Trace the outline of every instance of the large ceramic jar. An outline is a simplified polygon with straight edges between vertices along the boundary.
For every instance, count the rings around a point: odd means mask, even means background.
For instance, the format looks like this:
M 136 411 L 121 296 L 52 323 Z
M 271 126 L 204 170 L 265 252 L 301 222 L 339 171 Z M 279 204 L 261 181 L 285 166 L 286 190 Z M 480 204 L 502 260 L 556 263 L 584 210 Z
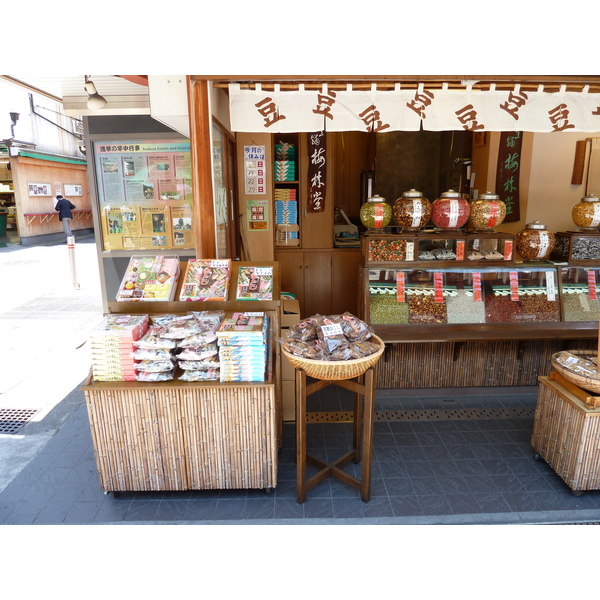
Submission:
M 425 226 L 431 217 L 431 202 L 423 196 L 422 192 L 413 189 L 404 192 L 402 196 L 395 201 L 393 207 L 393 217 L 396 224 L 402 227 L 403 230 L 411 231 L 415 231 L 419 230 Z
M 371 230 L 377 230 L 382 229 L 390 223 L 392 216 L 392 207 L 386 202 L 385 198 L 376 195 L 369 198 L 362 206 L 360 210 L 360 218 L 363 225 Z
M 547 230 L 546 226 L 537 221 L 535 221 L 526 225 L 525 229 L 519 232 L 516 237 L 516 250 L 523 259 L 535 261 L 536 260 L 545 260 L 549 257 L 555 246 L 555 237 L 553 233 Z
M 599 198 L 593 194 L 589 194 L 581 199 L 579 203 L 574 206 L 572 210 L 572 219 L 576 226 L 583 230 L 596 230 L 599 225 L 600 227 L 600 198 Z
M 488 191 L 484 194 L 479 195 L 478 199 L 470 203 L 470 211 L 469 224 L 472 229 L 477 232 L 494 231 L 494 228 L 499 225 L 504 221 L 506 214 L 506 204 L 498 198 L 500 196 Z
M 464 226 L 468 221 L 470 214 L 470 206 L 468 201 L 464 199 L 460 193 L 451 189 L 439 195 L 441 196 L 432 203 L 432 210 L 431 219 L 436 227 L 443 230 L 457 230 Z

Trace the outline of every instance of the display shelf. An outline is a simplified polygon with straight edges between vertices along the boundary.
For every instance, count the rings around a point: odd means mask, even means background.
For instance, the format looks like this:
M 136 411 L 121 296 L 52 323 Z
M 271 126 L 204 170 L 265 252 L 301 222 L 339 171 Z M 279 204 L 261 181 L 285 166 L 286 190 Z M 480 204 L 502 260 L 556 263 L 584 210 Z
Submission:
M 600 275 L 600 266 L 595 268 L 589 267 L 571 267 L 559 266 L 559 274 L 564 320 L 568 322 L 593 322 L 597 324 L 600 318 L 600 305 L 597 288 Z
M 527 340 L 533 339 L 560 340 L 596 337 L 600 307 L 589 288 L 591 282 L 597 280 L 598 274 L 589 275 L 572 269 L 560 270 L 556 265 L 533 263 L 507 267 L 445 267 L 410 268 L 404 263 L 396 263 L 394 268 L 363 268 L 361 294 L 364 310 L 360 316 L 372 326 L 375 331 L 385 342 Z M 575 295 L 580 299 L 578 317 L 568 304 Z M 587 308 L 587 312 L 583 312 L 581 301 Z
M 479 232 L 428 230 L 414 232 L 372 234 L 366 233 L 361 235 L 361 247 L 366 266 L 389 264 L 394 264 L 400 262 L 434 266 L 439 264 L 444 265 L 513 265 L 514 238 L 512 234 L 493 232 Z
M 58 212 L 41 212 L 39 213 L 24 213 L 23 216 L 27 218 L 27 225 L 31 225 L 36 219 L 40 219 L 40 224 L 50 221 L 54 217 L 58 218 Z M 81 219 L 88 217 L 92 215 L 92 210 L 72 210 L 74 220 Z
M 551 259 L 561 262 L 565 262 L 569 265 L 574 266 L 600 266 L 600 232 L 596 231 L 575 231 L 559 232 L 555 234 L 556 241 L 554 249 L 551 255 Z

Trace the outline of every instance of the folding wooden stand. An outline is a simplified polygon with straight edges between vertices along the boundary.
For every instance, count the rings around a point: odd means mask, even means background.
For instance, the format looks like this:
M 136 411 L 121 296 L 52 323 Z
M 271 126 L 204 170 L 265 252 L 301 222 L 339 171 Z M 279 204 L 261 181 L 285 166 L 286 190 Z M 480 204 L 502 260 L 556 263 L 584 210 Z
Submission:
M 296 445 L 297 467 L 297 501 L 302 504 L 306 499 L 306 493 L 330 475 L 360 490 L 361 500 L 367 503 L 370 499 L 370 492 L 372 457 L 372 445 L 374 420 L 375 370 L 372 366 L 364 374 L 354 378 L 331 381 L 327 380 L 317 380 L 307 386 L 307 374 L 302 368 L 295 371 L 296 393 Z M 307 453 L 306 442 L 306 397 L 330 385 L 335 385 L 355 392 L 354 406 L 353 449 L 332 463 L 327 463 Z M 360 480 L 344 472 L 341 468 L 353 460 L 355 464 L 361 462 L 361 448 L 362 450 L 362 470 Z M 321 468 L 319 472 L 306 480 L 306 462 Z

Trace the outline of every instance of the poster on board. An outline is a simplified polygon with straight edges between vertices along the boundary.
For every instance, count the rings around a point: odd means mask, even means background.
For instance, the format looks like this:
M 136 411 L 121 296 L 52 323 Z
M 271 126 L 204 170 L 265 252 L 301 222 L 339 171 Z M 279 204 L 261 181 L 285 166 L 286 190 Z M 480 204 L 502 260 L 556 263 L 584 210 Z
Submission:
M 184 140 L 162 140 L 158 141 L 110 141 L 94 142 L 95 169 L 98 186 L 99 209 L 104 250 L 184 249 L 194 248 L 190 143 Z

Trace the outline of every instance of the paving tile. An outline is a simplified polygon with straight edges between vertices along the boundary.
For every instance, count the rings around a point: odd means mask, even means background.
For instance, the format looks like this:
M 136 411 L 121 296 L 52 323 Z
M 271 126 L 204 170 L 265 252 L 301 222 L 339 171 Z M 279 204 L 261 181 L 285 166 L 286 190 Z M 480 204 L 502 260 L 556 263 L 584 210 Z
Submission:
M 424 514 L 419 499 L 415 496 L 395 496 L 389 498 L 390 507 L 391 507 L 392 516 L 400 517 L 411 516 L 418 516 Z M 385 514 L 373 515 L 374 516 L 389 516 Z
M 189 499 L 175 499 L 169 500 L 161 499 L 158 503 L 153 519 L 156 521 L 182 521 L 186 519 L 186 514 L 188 510 L 189 503 Z
M 232 499 L 218 498 L 215 509 L 214 518 L 217 520 L 241 520 L 244 518 L 246 498 L 238 498 Z
M 333 517 L 333 506 L 331 498 L 322 498 L 308 497 L 307 495 L 307 499 L 304 503 L 304 515 L 306 519 L 328 519 Z
M 153 520 L 157 510 L 158 502 L 149 500 L 143 500 L 132 500 L 129 505 L 128 509 L 123 518 L 124 521 L 151 521 Z
M 218 500 L 211 498 L 204 499 L 198 498 L 193 499 L 190 499 L 187 505 L 187 511 L 185 517 L 186 520 L 198 521 L 213 520 Z
M 481 513 L 482 509 L 476 498 L 473 494 L 457 493 L 446 493 L 445 497 L 453 514 L 474 514 Z
M 337 498 L 332 498 L 333 517 L 337 519 L 364 518 L 364 507 L 365 503 L 360 498 L 356 497 L 354 498 L 347 498 L 343 499 Z
M 98 512 L 102 505 L 102 502 L 98 501 L 83 501 L 75 503 L 67 514 L 64 520 L 64 524 L 88 524 L 93 522 Z
M 245 510 L 243 518 L 246 519 L 273 519 L 275 512 L 275 500 L 274 496 L 270 498 L 248 498 L 246 501 Z
M 274 508 L 274 519 L 304 519 L 304 504 L 299 504 L 295 499 L 287 498 L 282 498 L 276 502 Z

